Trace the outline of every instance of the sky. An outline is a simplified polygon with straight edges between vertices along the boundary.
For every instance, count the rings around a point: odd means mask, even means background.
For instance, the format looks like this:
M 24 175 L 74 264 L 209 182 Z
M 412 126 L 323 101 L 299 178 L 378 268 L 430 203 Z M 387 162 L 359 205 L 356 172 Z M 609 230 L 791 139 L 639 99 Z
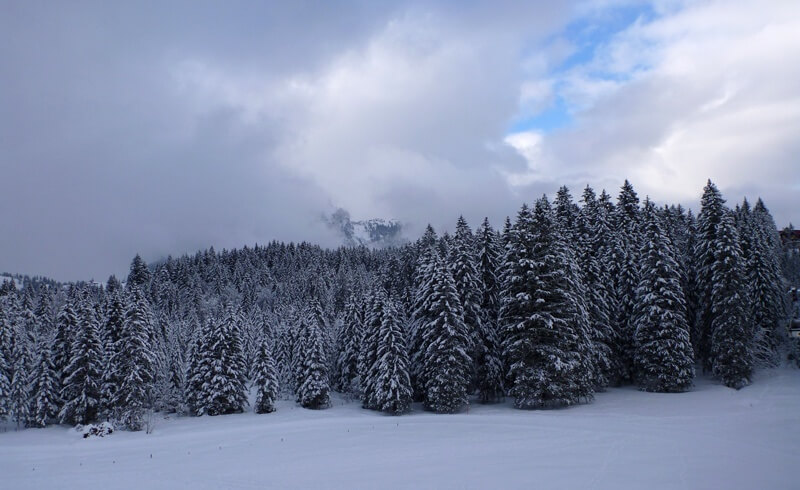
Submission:
M 761 196 L 781 227 L 800 220 L 800 5 L 796 0 L 652 1 L 387 1 L 293 2 L 144 0 L 135 2 L 0 0 L 0 271 L 48 276 L 60 280 L 104 280 L 110 274 L 124 275 L 136 252 L 150 262 L 207 248 L 233 248 L 276 240 L 308 241 L 335 247 L 342 239 L 326 226 L 323 217 L 342 207 L 355 219 L 398 219 L 414 239 L 428 222 L 440 230 L 452 229 L 461 214 L 474 226 L 486 215 L 498 227 L 522 205 L 567 184 L 576 199 L 587 184 L 616 196 L 624 179 L 629 179 L 640 196 L 697 209 L 703 186 L 710 177 L 731 204 Z

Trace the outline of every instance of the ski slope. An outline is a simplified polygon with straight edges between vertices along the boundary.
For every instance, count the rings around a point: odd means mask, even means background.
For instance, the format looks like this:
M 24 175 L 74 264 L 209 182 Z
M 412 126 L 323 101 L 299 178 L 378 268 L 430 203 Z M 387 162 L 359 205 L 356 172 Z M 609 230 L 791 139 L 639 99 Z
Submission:
M 781 489 L 800 488 L 797 466 L 800 450 L 800 371 L 784 368 L 760 374 L 753 385 L 736 392 L 700 378 L 694 391 L 683 394 L 649 394 L 625 387 L 598 394 L 593 404 L 552 411 L 518 411 L 506 405 L 472 406 L 467 414 L 435 415 L 417 410 L 408 415 L 392 417 L 361 409 L 358 404 L 337 398 L 331 410 L 312 411 L 299 408 L 289 401 L 281 402 L 277 413 L 159 420 L 153 434 L 117 432 L 105 438 L 83 439 L 76 431 L 62 426 L 0 433 L 0 489 L 108 488 L 147 489 L 312 488 L 401 488 L 694 489 Z

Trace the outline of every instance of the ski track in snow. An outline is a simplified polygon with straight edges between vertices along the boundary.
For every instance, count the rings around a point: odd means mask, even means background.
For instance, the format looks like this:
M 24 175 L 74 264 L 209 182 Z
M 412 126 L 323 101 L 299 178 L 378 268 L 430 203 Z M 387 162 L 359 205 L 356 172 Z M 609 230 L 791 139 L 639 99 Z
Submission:
M 678 394 L 647 394 L 628 387 L 597 394 L 592 404 L 550 411 L 519 411 L 509 405 L 472 405 L 465 414 L 437 415 L 421 411 L 417 403 L 412 413 L 397 418 L 361 409 L 358 402 L 334 398 L 334 407 L 321 411 L 303 410 L 289 401 L 280 401 L 277 412 L 265 415 L 247 414 L 203 418 L 175 417 L 159 421 L 153 434 L 117 432 L 105 438 L 84 439 L 75 431 L 66 427 L 0 432 L 0 485 L 3 489 L 80 488 L 162 489 L 335 488 L 514 488 L 715 489 L 798 488 L 795 468 L 800 442 L 800 371 L 786 368 L 760 373 L 754 384 L 737 392 L 700 378 L 693 392 Z

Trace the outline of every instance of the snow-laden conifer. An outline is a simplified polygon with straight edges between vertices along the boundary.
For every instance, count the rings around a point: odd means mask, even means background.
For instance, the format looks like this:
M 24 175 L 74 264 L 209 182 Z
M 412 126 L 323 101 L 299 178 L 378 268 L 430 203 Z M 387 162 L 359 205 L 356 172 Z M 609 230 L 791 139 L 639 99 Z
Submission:
M 574 404 L 592 397 L 591 374 L 592 363 L 588 356 L 589 339 L 586 329 L 586 313 L 579 297 L 581 291 L 574 261 L 556 223 L 552 209 L 545 197 L 537 201 L 533 213 L 524 205 L 511 232 L 505 260 L 504 297 L 501 315 L 503 326 L 503 349 L 509 367 L 510 391 L 518 408 L 548 408 Z
M 637 296 L 635 315 L 635 380 L 642 390 L 660 392 L 679 392 L 688 390 L 691 386 L 694 375 L 693 353 L 685 313 L 685 304 L 680 283 L 680 272 L 671 250 L 672 244 L 664 233 L 653 205 L 648 200 L 645 204 L 644 217 L 645 232 L 641 254 L 641 267 L 640 280 L 636 292 Z
M 52 345 L 48 340 L 40 338 L 38 352 L 38 361 L 32 377 L 33 382 L 31 392 L 30 425 L 34 427 L 44 427 L 56 418 L 59 410 L 58 379 L 52 359 Z
M 434 257 L 434 266 L 428 286 L 423 290 L 428 293 L 422 300 L 420 317 L 426 319 L 422 326 L 424 332 L 422 338 L 424 356 L 423 361 L 424 401 L 426 409 L 439 413 L 452 413 L 460 411 L 468 405 L 467 391 L 470 379 L 471 359 L 468 350 L 470 343 L 469 333 L 463 319 L 463 310 L 460 303 L 453 278 L 445 260 L 436 253 Z
M 500 283 L 498 275 L 502 253 L 499 238 L 486 218 L 479 229 L 477 238 L 478 244 L 478 254 L 477 265 L 480 282 L 481 329 L 479 339 L 479 348 L 477 360 L 477 384 L 479 400 L 484 404 L 501 400 L 504 396 L 503 381 L 503 368 L 499 333 Z
M 400 323 L 394 302 L 387 295 L 383 295 L 381 323 L 378 335 L 378 345 L 376 367 L 376 378 L 374 382 L 374 405 L 376 409 L 393 414 L 401 414 L 409 409 L 412 399 L 412 394 L 404 329 Z
M 747 320 L 745 308 L 747 304 L 743 296 L 745 290 L 743 280 L 744 271 L 738 237 L 734 221 L 730 212 L 726 211 L 721 217 L 716 234 L 713 263 L 711 273 L 711 339 L 710 354 L 713 374 L 727 386 L 738 389 L 750 383 L 752 378 L 755 329 Z
M 297 389 L 297 400 L 304 408 L 317 409 L 327 408 L 330 403 L 330 390 L 328 378 L 328 369 L 325 354 L 323 334 L 315 316 L 311 312 L 307 312 L 301 321 L 305 324 L 301 327 L 302 336 L 300 341 L 306 345 L 301 349 L 300 368 L 300 376 Z
M 269 338 L 265 337 L 260 344 L 256 360 L 256 364 L 254 370 L 254 385 L 256 388 L 255 412 L 261 414 L 275 412 L 275 403 L 277 399 L 279 391 L 277 376 L 274 360 L 271 351 L 271 343 Z
M 59 418 L 62 423 L 77 424 L 86 424 L 96 420 L 100 406 L 100 392 L 102 380 L 102 361 L 103 357 L 102 344 L 98 332 L 98 324 L 94 309 L 89 298 L 85 297 L 80 301 L 78 322 L 70 350 L 71 358 L 69 363 L 64 370 L 63 386 L 60 394 L 63 404 L 59 413 Z
M 143 430 L 145 409 L 152 405 L 152 393 L 155 376 L 155 357 L 151 340 L 152 316 L 147 301 L 139 288 L 134 288 L 127 309 L 124 314 L 122 329 L 114 349 L 115 353 L 111 365 L 120 370 L 117 374 L 119 381 L 113 400 L 110 404 L 114 408 L 116 420 L 124 427 L 133 431 Z

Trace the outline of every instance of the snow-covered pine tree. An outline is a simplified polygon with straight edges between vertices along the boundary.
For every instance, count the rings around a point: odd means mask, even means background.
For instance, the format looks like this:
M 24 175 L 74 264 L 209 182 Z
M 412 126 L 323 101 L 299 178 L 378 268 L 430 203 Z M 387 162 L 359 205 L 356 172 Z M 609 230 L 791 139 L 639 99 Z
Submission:
M 152 407 L 152 392 L 155 373 L 155 359 L 150 338 L 150 334 L 153 327 L 151 315 L 147 301 L 139 288 L 132 288 L 131 299 L 125 312 L 122 328 L 115 347 L 115 356 L 110 364 L 118 369 L 119 384 L 110 405 L 115 407 L 115 418 L 124 427 L 132 431 L 142 430 L 144 426 L 144 412 L 147 407 Z
M 0 299 L 0 421 L 4 421 L 10 412 L 9 403 L 10 387 L 11 383 L 10 376 L 11 353 L 9 348 L 11 344 L 11 326 L 5 310 L 5 302 Z
M 78 306 L 76 293 L 74 290 L 59 311 L 56 322 L 56 327 L 55 336 L 53 344 L 53 362 L 58 377 L 57 384 L 60 406 L 59 404 L 59 411 L 63 406 L 64 401 L 61 397 L 61 391 L 65 385 L 66 369 L 70 363 L 72 358 L 72 345 L 77 332 L 79 328 L 76 307 Z
M 430 285 L 422 290 L 430 294 L 422 299 L 422 314 L 418 317 L 425 318 L 423 338 L 423 377 L 425 381 L 424 402 L 427 409 L 437 413 L 455 413 L 465 408 L 468 404 L 467 390 L 469 385 L 471 360 L 468 350 L 470 343 L 469 334 L 463 320 L 463 310 L 460 303 L 453 278 L 446 261 L 437 254 L 434 254 L 434 269 L 430 279 Z
M 501 253 L 499 239 L 486 217 L 477 233 L 478 245 L 478 257 L 477 264 L 481 290 L 481 300 L 480 309 L 481 315 L 480 346 L 479 355 L 477 359 L 477 384 L 479 401 L 483 403 L 489 403 L 501 400 L 504 396 L 503 381 L 503 366 L 501 357 L 499 333 L 500 285 L 498 275 Z
M 587 294 L 586 301 L 590 325 L 590 335 L 592 343 L 592 354 L 595 365 L 595 388 L 599 390 L 618 382 L 619 372 L 618 353 L 618 343 L 615 330 L 612 325 L 613 306 L 613 281 L 604 260 L 607 256 L 609 247 L 608 239 L 612 234 L 606 209 L 599 204 L 592 188 L 587 185 L 582 196 L 583 206 L 578 217 L 576 240 L 576 257 Z
M 383 306 L 385 291 L 377 287 L 368 297 L 364 314 L 363 334 L 359 354 L 359 372 L 362 406 L 369 409 L 376 409 L 378 405 L 376 395 L 377 391 L 378 367 L 378 353 L 380 337 L 380 331 L 383 320 Z
M 469 342 L 468 351 L 472 359 L 470 366 L 470 391 L 477 386 L 477 363 L 482 354 L 483 348 L 481 335 L 482 331 L 481 318 L 481 296 L 480 279 L 475 260 L 475 238 L 465 219 L 461 215 L 457 221 L 455 233 L 449 253 L 448 262 L 455 284 L 457 293 L 463 310 L 464 324 L 467 330 Z
M 615 281 L 614 286 L 616 313 L 612 323 L 617 330 L 616 334 L 620 348 L 618 352 L 620 369 L 620 381 L 632 381 L 634 346 L 633 312 L 635 303 L 635 289 L 638 283 L 638 255 L 641 241 L 639 199 L 631 184 L 625 179 L 612 215 L 616 237 L 612 249 L 613 259 L 610 263 L 611 276 Z
M 260 414 L 275 412 L 275 403 L 278 397 L 279 390 L 276 370 L 271 351 L 271 342 L 269 338 L 265 336 L 261 342 L 259 348 L 254 371 L 254 385 L 257 390 L 254 411 Z
M 362 308 L 359 300 L 355 295 L 351 295 L 347 301 L 338 340 L 338 353 L 336 369 L 336 388 L 340 391 L 346 393 L 357 393 L 360 389 L 358 385 L 359 381 L 358 362 L 363 332 Z
M 579 297 L 581 285 L 577 284 L 576 266 L 557 224 L 550 203 L 544 197 L 537 201 L 533 213 L 524 205 L 510 234 L 505 261 L 503 305 L 501 310 L 504 355 L 509 366 L 511 386 L 510 391 L 518 408 L 549 408 L 575 404 L 592 396 L 591 375 L 591 361 L 587 358 L 589 341 L 585 327 L 586 315 Z
M 130 290 L 138 288 L 145 292 L 149 288 L 151 275 L 146 263 L 142 259 L 138 253 L 132 261 L 130 268 L 129 274 L 126 281 L 126 288 Z
M 11 354 L 9 374 L 10 383 L 9 387 L 8 404 L 8 408 L 12 419 L 16 424 L 17 428 L 23 427 L 28 421 L 30 417 L 30 383 L 29 360 L 31 356 L 28 350 L 26 339 L 21 328 L 17 328 L 12 331 L 11 342 Z
M 727 212 L 724 205 L 725 201 L 715 185 L 709 180 L 706 185 L 701 199 L 701 209 L 697 219 L 692 263 L 696 277 L 693 302 L 696 306 L 696 316 L 692 338 L 696 359 L 702 363 L 704 371 L 712 368 L 711 346 L 712 328 L 712 322 L 714 318 L 712 292 L 714 286 L 713 271 L 716 260 L 718 244 L 718 230 L 723 217 Z
M 187 391 L 186 402 L 191 412 L 195 415 L 199 416 L 207 413 L 207 407 L 206 400 L 204 396 L 204 386 L 211 369 L 210 362 L 210 355 L 205 340 L 210 338 L 210 333 L 211 325 L 210 320 L 206 319 L 195 331 L 195 337 L 191 344 L 190 359 L 187 372 Z
M 556 217 L 560 225 L 566 241 L 570 245 L 574 244 L 578 234 L 579 218 L 580 213 L 579 208 L 575 203 L 569 190 L 566 186 L 562 186 L 558 190 L 554 201 L 554 205 Z
M 323 333 L 312 311 L 306 311 L 302 319 L 306 326 L 301 331 L 305 333 L 300 340 L 306 346 L 301 350 L 302 356 L 300 360 L 301 372 L 297 390 L 297 400 L 304 408 L 315 409 L 327 408 L 330 404 L 328 370 L 324 344 Z
M 754 327 L 748 324 L 745 310 L 747 303 L 742 296 L 747 293 L 743 280 L 744 273 L 738 236 L 732 214 L 726 210 L 721 217 L 717 228 L 714 252 L 714 260 L 711 270 L 711 362 L 713 374 L 729 387 L 739 389 L 751 382 L 753 367 L 753 351 L 755 335 Z
M 785 293 L 788 289 L 780 264 L 781 244 L 774 221 L 762 200 L 759 198 L 751 213 L 751 229 L 753 245 L 748 257 L 746 268 L 746 280 L 750 289 L 751 309 L 748 317 L 756 329 L 759 347 L 758 352 L 761 363 L 770 366 L 777 366 L 780 361 L 780 346 L 786 342 L 786 333 L 780 328 L 786 316 L 788 300 Z
M 644 223 L 645 233 L 641 253 L 641 271 L 639 284 L 636 291 L 637 295 L 635 314 L 635 379 L 641 390 L 657 392 L 683 392 L 691 387 L 694 375 L 693 353 L 685 313 L 685 304 L 681 287 L 679 266 L 674 259 L 673 245 L 662 229 L 659 217 L 652 203 L 647 199 L 644 209 Z
M 412 400 L 412 393 L 407 354 L 404 329 L 400 323 L 394 302 L 386 295 L 382 295 L 382 307 L 381 324 L 378 337 L 377 366 L 377 376 L 374 383 L 375 390 L 374 399 L 376 409 L 396 415 L 408 411 Z
M 44 427 L 57 417 L 59 409 L 58 380 L 58 375 L 52 360 L 52 343 L 43 337 L 39 342 L 38 351 L 38 361 L 34 370 L 32 380 L 30 416 L 30 425 L 34 427 Z
M 411 339 L 410 343 L 409 356 L 411 360 L 411 377 L 415 400 L 421 401 L 424 397 L 426 380 L 424 370 L 425 344 L 426 326 L 429 320 L 425 307 L 425 301 L 432 293 L 432 278 L 438 254 L 437 247 L 438 239 L 432 227 L 428 225 L 427 229 L 416 245 L 418 249 L 418 256 L 414 278 L 414 294 L 413 294 L 410 335 Z
M 107 299 L 105 319 L 103 324 L 102 337 L 104 345 L 104 357 L 103 380 L 101 390 L 101 398 L 104 402 L 102 409 L 107 418 L 113 416 L 117 407 L 114 405 L 124 372 L 123 366 L 119 365 L 126 354 L 118 351 L 121 346 L 120 341 L 123 334 L 126 307 L 122 290 L 116 286 L 112 286 L 113 291 Z M 110 278 L 108 284 L 113 284 Z
M 213 321 L 208 337 L 204 342 L 208 358 L 208 371 L 205 375 L 202 396 L 205 400 L 206 412 L 209 416 L 236 413 L 241 413 L 247 405 L 246 370 L 241 342 L 242 342 L 239 314 L 231 307 L 226 307 L 222 316 Z
M 88 295 L 84 293 L 79 304 L 78 324 L 72 341 L 70 362 L 64 370 L 63 384 L 60 397 L 64 401 L 59 413 L 60 423 L 79 424 L 86 424 L 96 420 L 100 406 L 100 391 L 102 380 L 102 362 L 103 358 L 102 343 L 99 336 L 97 320 L 94 308 Z

